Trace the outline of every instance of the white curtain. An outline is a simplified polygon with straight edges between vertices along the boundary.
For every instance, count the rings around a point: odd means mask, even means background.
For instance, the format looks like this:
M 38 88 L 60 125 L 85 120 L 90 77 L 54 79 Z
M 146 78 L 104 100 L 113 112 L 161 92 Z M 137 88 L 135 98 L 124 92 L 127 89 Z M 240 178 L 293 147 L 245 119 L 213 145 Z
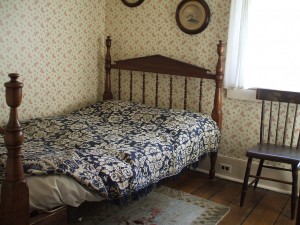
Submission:
M 232 1 L 227 53 L 225 73 L 225 87 L 242 88 L 264 88 L 282 90 L 295 91 L 300 92 L 300 72 L 298 64 L 300 64 L 300 0 L 286 0 L 283 2 L 271 0 L 236 0 Z M 239 18 L 240 22 L 234 21 Z
M 247 42 L 248 24 L 248 0 L 232 0 L 231 3 L 230 16 L 228 36 L 227 47 L 226 62 L 225 69 L 224 86 L 227 88 L 233 87 L 236 88 L 244 88 L 244 80 L 243 75 L 245 58 L 245 54 Z

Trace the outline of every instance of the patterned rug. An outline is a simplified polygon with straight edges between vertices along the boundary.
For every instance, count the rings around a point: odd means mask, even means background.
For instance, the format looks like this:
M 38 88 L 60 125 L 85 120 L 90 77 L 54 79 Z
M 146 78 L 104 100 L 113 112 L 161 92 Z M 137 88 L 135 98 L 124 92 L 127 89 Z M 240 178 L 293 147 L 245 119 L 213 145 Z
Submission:
M 154 190 L 145 197 L 143 197 L 138 201 L 134 201 L 125 206 L 108 205 L 104 207 L 102 206 L 90 211 L 84 215 L 81 222 L 75 224 L 88 225 L 165 225 L 199 225 L 197 224 L 213 225 L 218 224 L 229 211 L 229 207 L 221 205 L 193 195 L 162 186 L 159 188 Z

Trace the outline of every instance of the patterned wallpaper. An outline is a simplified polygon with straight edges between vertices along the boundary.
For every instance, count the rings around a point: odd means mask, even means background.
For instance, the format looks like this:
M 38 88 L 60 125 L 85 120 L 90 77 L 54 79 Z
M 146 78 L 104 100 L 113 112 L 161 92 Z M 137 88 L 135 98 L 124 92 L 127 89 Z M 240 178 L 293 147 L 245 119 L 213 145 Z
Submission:
M 20 115 L 21 119 L 57 114 L 73 110 L 96 101 L 102 92 L 102 83 L 100 76 L 103 65 L 105 21 L 105 0 L 1 0 L 0 5 L 0 99 L 0 124 L 6 123 L 8 115 L 8 109 L 5 102 L 3 82 L 8 81 L 7 73 L 17 72 L 21 75 L 20 81 L 24 82 L 24 93 L 23 102 L 20 108 Z
M 8 80 L 7 76 L 8 72 L 17 72 L 21 74 L 21 79 L 24 83 L 24 96 L 20 112 L 21 119 L 57 114 L 73 110 L 97 100 L 102 97 L 103 87 L 103 55 L 105 51 L 104 43 L 106 34 L 112 37 L 112 56 L 113 60 L 156 54 L 160 54 L 210 69 L 214 74 L 217 57 L 216 46 L 219 40 L 227 40 L 230 0 L 205 0 L 211 9 L 211 20 L 208 26 L 202 33 L 195 35 L 189 35 L 182 32 L 178 27 L 175 20 L 175 10 L 181 0 L 145 0 L 140 6 L 133 8 L 127 7 L 119 0 L 3 0 L 0 3 L 0 111 L 0 124 L 4 124 L 7 120 L 8 111 L 4 97 L 4 88 L 2 84 Z M 223 97 L 223 121 L 222 140 L 220 154 L 234 158 L 245 159 L 245 152 L 246 148 L 256 143 L 259 137 L 259 120 L 260 114 L 259 103 L 233 100 Z M 194 111 L 198 108 L 199 81 L 190 77 L 188 81 L 188 108 Z M 184 79 L 176 76 L 173 80 L 174 90 L 174 107 L 180 109 L 183 105 L 183 89 Z M 204 81 L 204 93 L 203 112 L 211 113 L 214 84 L 213 81 Z M 160 92 L 159 107 L 168 107 L 169 88 L 168 90 L 169 75 L 160 76 Z M 155 74 L 147 74 L 146 83 L 146 103 L 154 106 Z M 142 78 L 140 73 L 134 73 L 134 101 L 141 101 L 141 94 Z M 128 88 L 129 84 L 129 77 L 122 73 L 122 95 L 125 100 L 129 98 Z M 116 97 L 116 73 L 113 73 L 113 90 Z

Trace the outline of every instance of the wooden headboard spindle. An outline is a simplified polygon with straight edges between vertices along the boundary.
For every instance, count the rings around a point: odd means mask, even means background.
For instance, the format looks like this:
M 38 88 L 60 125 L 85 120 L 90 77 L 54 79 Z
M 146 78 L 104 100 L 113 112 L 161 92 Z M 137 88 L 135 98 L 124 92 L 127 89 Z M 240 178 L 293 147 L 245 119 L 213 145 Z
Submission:
M 5 145 L 7 149 L 7 161 L 5 171 L 5 178 L 2 183 L 1 192 L 1 221 L 3 225 L 29 225 L 29 190 L 24 177 L 21 155 L 21 151 L 24 139 L 23 133 L 18 118 L 18 107 L 20 106 L 22 99 L 22 90 L 23 84 L 17 81 L 19 74 L 13 73 L 8 76 L 12 79 L 5 83 L 6 91 L 6 100 L 7 104 L 10 108 L 10 112 L 8 124 L 5 128 L 4 137 Z
M 187 108 L 187 77 L 185 77 L 184 92 L 184 110 L 188 109 Z
M 133 73 L 131 69 L 130 74 L 130 102 L 132 102 L 133 96 Z
M 121 70 L 119 70 L 118 77 L 118 99 L 121 100 Z
M 142 88 L 142 103 L 145 104 L 145 72 L 143 72 Z
M 198 111 L 201 112 L 202 112 L 202 105 L 203 91 L 203 78 L 200 79 L 199 92 L 199 106 Z
M 155 95 L 155 107 L 158 107 L 158 92 L 159 85 L 158 81 L 159 83 L 158 74 L 157 72 L 156 76 L 156 80 Z
M 170 91 L 169 102 L 169 108 L 172 109 L 173 99 L 173 78 L 171 74 L 170 76 L 170 80 L 169 87 Z

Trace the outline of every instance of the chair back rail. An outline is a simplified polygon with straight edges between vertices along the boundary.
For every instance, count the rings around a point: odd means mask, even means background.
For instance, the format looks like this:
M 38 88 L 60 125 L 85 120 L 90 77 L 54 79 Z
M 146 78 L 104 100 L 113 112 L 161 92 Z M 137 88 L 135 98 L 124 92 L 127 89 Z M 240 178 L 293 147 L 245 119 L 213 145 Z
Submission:
M 257 89 L 257 99 L 262 100 L 261 122 L 260 131 L 260 144 L 263 144 L 265 135 L 267 135 L 267 144 L 272 144 L 278 145 L 279 141 L 280 142 L 279 138 L 280 132 L 279 134 L 280 126 L 283 122 L 282 139 L 281 146 L 287 146 L 289 142 L 289 147 L 294 147 L 299 149 L 299 133 L 297 139 L 295 136 L 297 132 L 296 128 L 299 121 L 297 120 L 298 114 L 298 106 L 300 103 L 300 93 L 283 91 L 272 90 L 266 89 Z M 271 140 L 274 121 L 275 121 L 275 139 L 274 144 Z M 269 116 L 264 115 L 269 111 Z M 295 140 L 296 138 L 296 145 L 294 145 Z M 268 127 L 267 131 L 264 127 Z M 290 137 L 287 135 L 290 134 Z M 292 125 L 289 124 L 292 123 Z

